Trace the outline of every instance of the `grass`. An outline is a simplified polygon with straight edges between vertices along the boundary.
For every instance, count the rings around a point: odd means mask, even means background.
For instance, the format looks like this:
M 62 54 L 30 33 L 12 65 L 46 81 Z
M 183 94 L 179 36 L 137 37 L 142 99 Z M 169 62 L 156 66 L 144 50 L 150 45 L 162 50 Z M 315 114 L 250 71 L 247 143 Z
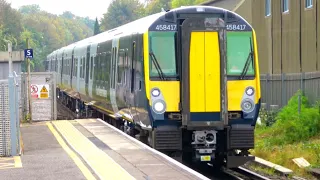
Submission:
M 277 164 L 281 165 L 290 169 L 297 175 L 310 178 L 310 176 L 305 169 L 299 168 L 291 159 L 302 157 L 306 159 L 313 167 L 320 167 L 320 121 L 319 104 L 314 105 L 310 105 L 307 98 L 302 95 L 300 91 L 290 99 L 287 106 L 283 108 L 277 113 L 268 113 L 263 109 L 260 114 L 262 125 L 256 127 L 255 134 L 255 149 L 250 151 L 252 154 Z M 298 99 L 300 94 L 301 96 L 301 111 L 299 115 L 298 111 Z

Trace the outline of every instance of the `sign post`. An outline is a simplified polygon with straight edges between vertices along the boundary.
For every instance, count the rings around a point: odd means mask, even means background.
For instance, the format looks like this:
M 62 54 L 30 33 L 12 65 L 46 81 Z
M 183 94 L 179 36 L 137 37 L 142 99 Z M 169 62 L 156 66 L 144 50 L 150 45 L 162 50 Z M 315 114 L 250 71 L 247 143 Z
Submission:
M 27 87 L 30 87 L 26 89 L 28 89 L 28 98 L 29 110 L 30 118 L 30 122 L 32 122 L 32 113 L 31 100 L 30 79 L 31 79 L 30 74 L 30 58 L 33 58 L 33 49 L 29 49 L 29 40 L 27 37 L 26 41 L 27 49 L 24 50 L 24 54 L 26 59 L 27 59 L 27 63 L 28 69 L 27 74 L 27 78 L 28 84 L 27 82 Z

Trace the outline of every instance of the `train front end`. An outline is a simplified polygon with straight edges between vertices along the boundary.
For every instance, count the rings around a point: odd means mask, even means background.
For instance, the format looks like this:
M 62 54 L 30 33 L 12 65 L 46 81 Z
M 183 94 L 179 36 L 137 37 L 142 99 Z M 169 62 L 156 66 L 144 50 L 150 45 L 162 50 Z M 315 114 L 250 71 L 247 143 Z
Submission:
M 225 163 L 227 167 L 237 167 L 255 158 L 249 155 L 248 150 L 254 148 L 254 130 L 260 107 L 260 87 L 259 70 L 256 37 L 253 29 L 245 20 L 235 13 L 219 8 L 199 6 L 174 9 L 167 12 L 150 27 L 144 38 L 145 72 L 147 97 L 149 102 L 152 125 L 155 130 L 167 133 L 157 137 L 157 133 L 153 133 L 153 146 L 164 147 L 168 150 L 182 151 L 185 157 L 191 157 L 195 162 L 216 163 L 220 164 Z M 178 131 L 180 133 L 169 133 Z M 180 141 L 176 141 L 178 136 Z

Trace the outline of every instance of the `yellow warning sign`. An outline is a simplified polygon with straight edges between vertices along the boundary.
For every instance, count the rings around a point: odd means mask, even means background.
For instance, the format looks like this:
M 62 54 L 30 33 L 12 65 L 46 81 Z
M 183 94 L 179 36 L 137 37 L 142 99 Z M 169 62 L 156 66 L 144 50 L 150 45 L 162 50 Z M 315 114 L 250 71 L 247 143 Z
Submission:
M 48 91 L 44 85 L 40 92 L 43 93 L 48 93 Z
M 40 93 L 40 98 L 43 99 L 47 99 L 48 97 L 48 93 Z
M 48 89 L 47 89 L 45 85 L 44 85 L 40 91 L 40 95 L 39 98 L 42 99 L 48 99 L 49 97 Z

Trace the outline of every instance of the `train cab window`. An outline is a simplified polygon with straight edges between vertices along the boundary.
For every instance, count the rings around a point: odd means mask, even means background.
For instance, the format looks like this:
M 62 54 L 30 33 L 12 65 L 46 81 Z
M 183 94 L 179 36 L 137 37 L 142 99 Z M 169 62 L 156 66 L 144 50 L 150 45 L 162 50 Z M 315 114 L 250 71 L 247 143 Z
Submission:
M 166 77 L 176 77 L 177 75 L 176 59 L 175 48 L 175 32 L 150 32 L 150 35 L 149 40 L 150 38 L 149 55 L 150 53 L 149 59 L 150 77 L 157 77 L 161 76 L 155 65 L 156 64 L 158 63 L 161 69 L 161 70 Z
M 227 54 L 228 58 L 227 65 L 227 75 L 236 76 L 240 76 L 248 59 L 248 61 L 250 61 L 249 67 L 246 74 L 247 75 L 251 76 L 255 74 L 254 67 L 254 56 L 249 56 L 251 51 L 251 47 L 253 48 L 252 32 L 227 32 Z

